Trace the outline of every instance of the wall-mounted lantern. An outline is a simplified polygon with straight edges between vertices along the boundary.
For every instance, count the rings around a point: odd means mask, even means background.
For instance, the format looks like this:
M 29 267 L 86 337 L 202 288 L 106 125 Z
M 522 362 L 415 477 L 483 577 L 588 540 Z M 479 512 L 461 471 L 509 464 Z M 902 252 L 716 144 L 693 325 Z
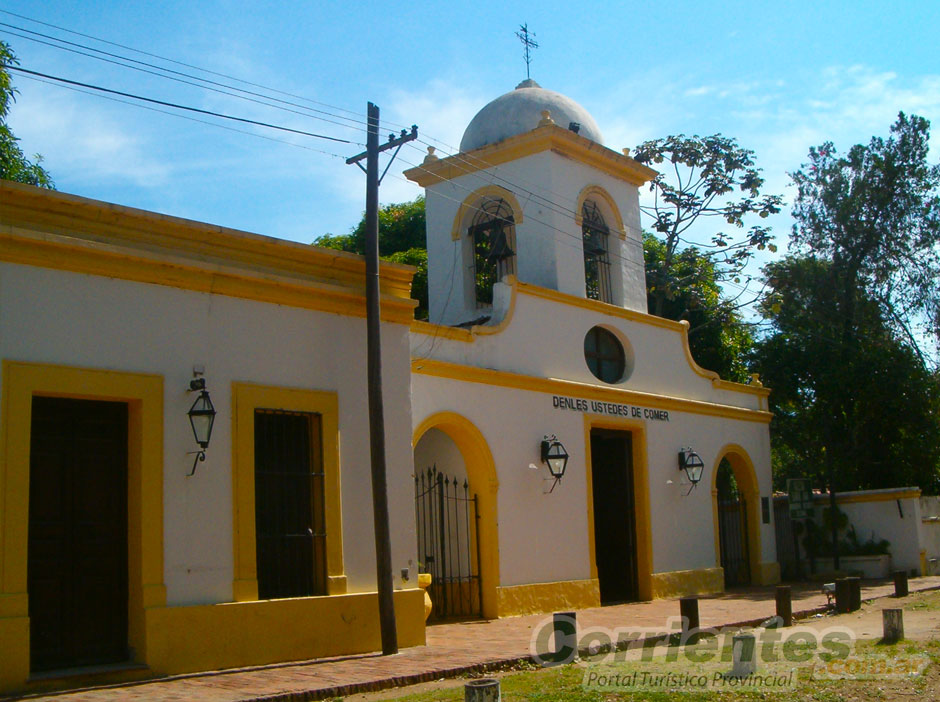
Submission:
M 188 415 L 196 442 L 200 446 L 200 450 L 190 453 L 195 453 L 195 457 L 192 470 L 188 475 L 193 475 L 199 461 L 205 461 L 205 450 L 209 445 L 216 412 L 206 387 L 205 378 L 196 378 L 190 381 L 189 392 L 200 392 L 189 410 Z
M 704 464 L 700 456 L 690 448 L 680 449 L 678 456 L 679 469 L 685 473 L 691 484 L 689 490 L 686 495 L 690 494 L 700 481 L 702 477 L 704 469 Z
M 547 465 L 550 473 L 554 480 L 550 493 L 555 487 L 561 480 L 565 472 L 569 456 L 563 444 L 559 441 L 555 435 L 546 435 L 540 445 L 540 454 L 541 462 Z

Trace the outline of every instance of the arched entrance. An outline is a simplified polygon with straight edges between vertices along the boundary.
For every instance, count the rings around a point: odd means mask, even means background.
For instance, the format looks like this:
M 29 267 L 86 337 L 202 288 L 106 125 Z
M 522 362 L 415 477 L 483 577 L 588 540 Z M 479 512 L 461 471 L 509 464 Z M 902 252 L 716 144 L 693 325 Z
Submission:
M 417 449 L 423 437 L 432 429 L 442 432 L 454 443 L 462 458 L 470 493 L 477 495 L 479 520 L 476 532 L 477 546 L 474 550 L 480 554 L 478 564 L 481 594 L 482 614 L 485 618 L 496 618 L 498 614 L 497 590 L 499 579 L 498 537 L 497 524 L 497 499 L 498 483 L 494 462 L 487 443 L 481 432 L 469 420 L 453 412 L 441 412 L 426 418 L 415 430 L 413 436 L 413 449 Z
M 740 446 L 732 444 L 724 447 L 719 453 L 712 472 L 712 492 L 716 564 L 724 569 L 724 583 L 726 588 L 747 585 L 759 582 L 761 548 L 759 528 L 759 491 L 755 472 L 749 456 Z

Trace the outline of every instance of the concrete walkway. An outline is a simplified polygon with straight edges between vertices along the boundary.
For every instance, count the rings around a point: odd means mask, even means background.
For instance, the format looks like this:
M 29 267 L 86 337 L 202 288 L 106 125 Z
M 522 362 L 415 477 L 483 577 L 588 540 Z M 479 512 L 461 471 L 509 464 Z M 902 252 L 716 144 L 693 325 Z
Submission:
M 507 666 L 528 658 L 531 633 L 545 618 L 545 614 L 494 620 L 428 626 L 426 646 L 407 649 L 390 658 L 372 654 L 166 678 L 151 681 L 31 697 L 66 702 L 80 702 L 203 700 L 210 702 L 285 701 L 316 700 L 428 681 Z M 701 599 L 699 608 L 702 627 L 755 624 L 775 615 L 774 588 L 747 588 Z M 582 610 L 578 612 L 578 627 L 653 627 L 664 630 L 668 619 L 679 615 L 678 601 L 671 599 Z M 793 614 L 805 616 L 825 609 L 826 599 L 816 584 L 793 585 Z M 872 582 L 863 587 L 863 600 L 893 595 L 893 582 Z M 940 575 L 911 579 L 910 592 L 940 589 Z

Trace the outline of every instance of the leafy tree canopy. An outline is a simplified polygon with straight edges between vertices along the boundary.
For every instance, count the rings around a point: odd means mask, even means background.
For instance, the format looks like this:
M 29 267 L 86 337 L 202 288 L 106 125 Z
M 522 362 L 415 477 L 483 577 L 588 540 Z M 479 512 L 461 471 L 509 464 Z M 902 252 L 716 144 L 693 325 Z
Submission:
M 8 67 L 17 65 L 18 61 L 9 45 L 0 40 L 0 179 L 9 180 L 52 189 L 54 185 L 50 175 L 40 164 L 42 159 L 39 155 L 34 155 L 34 161 L 30 161 L 18 146 L 18 141 L 6 121 L 15 98 L 16 93 Z
M 839 155 L 831 142 L 809 149 L 809 161 L 791 176 L 798 189 L 794 210 L 795 222 L 791 246 L 798 251 L 823 257 L 830 261 L 830 283 L 838 292 L 833 301 L 842 316 L 842 344 L 848 344 L 860 320 L 856 318 L 857 289 L 861 287 L 870 301 L 880 306 L 883 320 L 926 362 L 928 355 L 924 347 L 924 336 L 940 332 L 940 166 L 928 164 L 929 121 L 901 113 L 893 124 L 889 138 L 873 137 L 867 145 L 855 145 L 844 155 Z
M 842 319 L 835 299 L 845 294 L 832 285 L 834 263 L 820 256 L 789 256 L 764 268 L 771 292 L 760 305 L 773 330 L 756 344 L 752 366 L 773 390 L 771 397 L 774 473 L 776 487 L 781 490 L 789 477 L 810 477 L 820 488 L 834 479 L 839 490 L 868 489 L 916 485 L 929 492 L 940 488 L 940 466 L 936 449 L 940 444 L 940 376 L 926 368 L 914 350 L 897 338 L 882 305 L 858 285 L 852 293 L 856 322 L 848 349 L 842 345 Z
M 426 250 L 425 217 L 425 198 L 420 196 L 413 201 L 386 205 L 379 209 L 379 255 L 385 258 L 396 252 L 402 252 L 417 248 Z M 365 255 L 365 212 L 360 221 L 347 235 L 336 235 L 328 234 L 320 237 L 314 241 L 316 245 Z
M 379 252 L 382 259 L 415 266 L 417 270 L 412 283 L 412 296 L 420 302 L 415 314 L 418 319 L 426 319 L 428 315 L 428 304 L 425 200 L 422 195 L 411 202 L 385 205 L 379 209 Z M 347 235 L 323 235 L 314 241 L 314 245 L 365 255 L 365 213 L 357 226 Z
M 660 316 L 675 320 L 686 320 L 690 323 L 689 342 L 693 357 L 704 368 L 718 372 L 722 378 L 742 382 L 748 379 L 747 357 L 753 344 L 752 334 L 741 318 L 735 301 L 724 299 L 716 277 L 714 261 L 694 247 L 687 247 L 673 257 L 672 272 L 676 279 L 682 281 L 681 287 L 670 288 L 665 296 Z M 644 233 L 643 245 L 646 267 L 648 304 L 652 308 L 655 302 L 655 291 L 650 281 L 659 279 L 667 253 L 665 243 L 652 234 Z
M 733 139 L 718 134 L 704 137 L 679 135 L 646 141 L 635 148 L 633 159 L 657 168 L 662 172 L 649 184 L 654 197 L 652 205 L 640 207 L 652 220 L 652 229 L 661 239 L 664 247 L 661 263 L 646 280 L 651 292 L 650 312 L 663 317 L 670 297 L 686 286 L 677 256 L 682 249 L 693 243 L 692 238 L 701 227 L 711 226 L 710 241 L 698 243 L 698 255 L 711 259 L 716 280 L 740 282 L 743 271 L 756 250 L 776 250 L 769 227 L 758 224 L 748 224 L 753 214 L 762 219 L 780 211 L 782 197 L 760 193 L 764 182 L 755 164 L 753 151 L 743 148 Z M 743 237 L 732 232 L 746 228 Z

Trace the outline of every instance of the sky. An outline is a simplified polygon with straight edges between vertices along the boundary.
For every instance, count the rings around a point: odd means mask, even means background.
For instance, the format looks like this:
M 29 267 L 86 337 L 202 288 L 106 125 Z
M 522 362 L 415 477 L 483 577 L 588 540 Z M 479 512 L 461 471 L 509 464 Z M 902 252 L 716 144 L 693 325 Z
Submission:
M 594 115 L 608 146 L 616 150 L 669 134 L 725 134 L 753 151 L 766 179 L 765 191 L 793 197 L 787 174 L 804 162 L 809 147 L 830 140 L 841 151 L 887 133 L 899 110 L 922 115 L 936 125 L 931 161 L 938 161 L 940 134 L 940 0 L 870 2 L 866 0 L 766 2 L 494 2 L 336 2 L 252 3 L 215 0 L 146 2 L 89 0 L 0 0 L 0 38 L 12 45 L 23 68 L 120 91 L 347 140 L 340 143 L 192 114 L 185 119 L 14 75 L 19 94 L 8 121 L 27 155 L 39 153 L 60 191 L 277 237 L 310 243 L 318 235 L 347 233 L 358 221 L 364 207 L 365 174 L 343 160 L 363 150 L 363 121 L 368 100 L 382 108 L 382 133 L 417 123 L 421 140 L 437 145 L 439 154 L 454 152 L 466 126 L 480 108 L 525 78 L 522 46 L 514 33 L 524 21 L 540 43 L 531 63 L 532 76 L 544 87 L 572 97 Z M 122 67 L 40 43 L 51 41 L 24 29 L 268 95 L 301 106 L 278 109 Z M 422 192 L 400 174 L 423 158 L 424 143 L 405 146 L 380 188 L 382 203 L 411 200 Z M 782 252 L 792 223 L 788 206 L 772 222 Z M 150 54 L 138 53 L 89 38 L 105 40 Z M 256 88 L 216 74 L 253 82 Z

